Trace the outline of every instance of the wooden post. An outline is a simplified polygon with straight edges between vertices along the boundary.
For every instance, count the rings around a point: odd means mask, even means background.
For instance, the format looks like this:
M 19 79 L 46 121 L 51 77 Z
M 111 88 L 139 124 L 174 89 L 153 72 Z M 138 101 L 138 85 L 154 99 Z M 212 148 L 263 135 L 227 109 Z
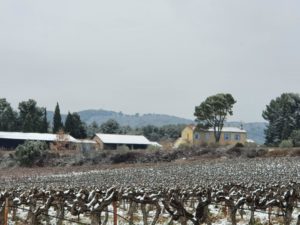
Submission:
M 113 201 L 113 217 L 114 223 L 112 224 L 117 225 L 118 224 L 117 219 L 118 219 L 117 216 L 117 206 L 116 201 Z
M 5 206 L 4 215 L 4 225 L 8 225 L 8 219 L 9 205 L 9 200 L 10 199 L 6 198 Z

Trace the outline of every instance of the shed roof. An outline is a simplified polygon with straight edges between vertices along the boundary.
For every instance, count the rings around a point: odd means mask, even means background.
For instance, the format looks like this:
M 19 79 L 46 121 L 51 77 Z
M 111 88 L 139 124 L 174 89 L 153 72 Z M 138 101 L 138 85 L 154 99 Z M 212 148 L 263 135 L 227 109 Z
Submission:
M 85 139 L 83 140 L 78 140 L 78 142 L 85 144 L 97 144 L 97 142 L 92 140 Z
M 157 142 L 150 142 L 151 145 L 155 147 L 160 148 L 163 146 Z
M 146 145 L 150 145 L 151 143 L 147 138 L 141 135 L 129 135 L 111 134 L 107 134 L 97 133 L 96 135 L 103 143 L 108 144 L 127 144 Z
M 63 139 L 63 141 L 78 143 L 78 140 L 77 140 L 73 137 L 65 133 L 63 138 L 58 138 L 58 135 L 56 134 L 44 133 L 32 133 L 14 132 L 1 132 L 0 130 L 0 139 L 7 139 L 24 140 L 43 141 L 59 141 L 59 139 Z

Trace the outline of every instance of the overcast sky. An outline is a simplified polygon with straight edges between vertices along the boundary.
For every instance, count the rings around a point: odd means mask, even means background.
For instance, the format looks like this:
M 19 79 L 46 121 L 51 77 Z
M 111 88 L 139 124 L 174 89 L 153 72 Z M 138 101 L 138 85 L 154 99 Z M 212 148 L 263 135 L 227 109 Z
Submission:
M 58 101 L 62 112 L 90 109 L 108 109 L 131 114 L 136 113 L 163 113 L 193 119 L 194 107 L 211 95 L 222 92 L 229 92 L 236 98 L 237 102 L 234 109 L 234 116 L 228 119 L 247 122 L 262 121 L 261 112 L 270 101 L 284 92 L 300 92 L 300 1 L 266 0 L 150 0 L 112 0 L 108 1 L 96 0 L 51 0 L 45 1 L 35 0 L 0 0 L 0 97 L 5 98 L 16 108 L 19 102 L 31 98 L 37 100 L 39 106 L 45 106 L 49 110 L 53 110 Z

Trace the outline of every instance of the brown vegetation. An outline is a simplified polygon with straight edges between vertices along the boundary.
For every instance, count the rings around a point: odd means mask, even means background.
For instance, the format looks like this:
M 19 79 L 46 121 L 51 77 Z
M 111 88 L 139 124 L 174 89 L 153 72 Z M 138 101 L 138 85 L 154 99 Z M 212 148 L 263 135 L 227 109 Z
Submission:
M 190 161 L 201 160 L 209 160 L 227 158 L 239 158 L 284 157 L 295 157 L 300 156 L 300 148 L 271 148 L 271 149 L 264 147 L 244 147 L 240 145 L 220 147 L 204 147 L 183 145 L 178 149 L 172 149 L 164 150 L 158 149 L 136 150 L 120 149 L 122 150 L 105 150 L 99 151 L 95 150 L 85 151 L 65 149 L 59 150 L 61 151 L 51 150 L 46 151 L 41 158 L 36 161 L 33 167 L 55 167 L 84 166 L 103 165 L 126 164 L 158 163 L 172 162 L 182 160 Z M 14 155 L 14 151 L 0 151 L 0 168 L 12 168 L 18 166 Z

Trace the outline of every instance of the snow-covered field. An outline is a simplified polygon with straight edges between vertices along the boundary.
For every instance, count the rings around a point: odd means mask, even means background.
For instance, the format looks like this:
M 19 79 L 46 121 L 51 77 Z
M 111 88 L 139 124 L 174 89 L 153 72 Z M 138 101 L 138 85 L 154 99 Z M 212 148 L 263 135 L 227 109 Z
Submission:
M 57 174 L 49 174 L 12 177 L 1 177 L 0 185 L 1 191 L 0 204 L 10 193 L 12 205 L 14 197 L 17 206 L 16 217 L 18 221 L 25 221 L 28 215 L 29 207 L 35 197 L 37 201 L 32 209 L 39 210 L 39 206 L 45 207 L 47 200 L 51 200 L 46 211 L 36 218 L 43 224 L 57 224 L 58 219 L 41 215 L 46 214 L 54 217 L 58 215 L 58 208 L 62 197 L 65 212 L 64 218 L 75 222 L 64 221 L 64 224 L 91 224 L 91 213 L 101 209 L 102 214 L 102 225 L 105 219 L 105 210 L 109 211 L 106 224 L 113 224 L 112 202 L 118 202 L 118 224 L 129 224 L 128 219 L 134 224 L 145 224 L 146 219 L 150 225 L 158 212 L 157 224 L 168 224 L 173 216 L 173 224 L 184 224 L 183 218 L 187 218 L 187 224 L 193 224 L 197 220 L 204 218 L 212 224 L 232 224 L 232 209 L 238 209 L 234 216 L 237 224 L 249 224 L 251 213 L 251 206 L 254 211 L 255 224 L 269 224 L 269 211 L 271 224 L 284 224 L 284 219 L 288 218 L 287 208 L 292 207 L 292 214 L 290 224 L 296 224 L 297 218 L 300 213 L 297 206 L 300 194 L 300 160 L 296 158 L 264 158 L 249 160 L 243 159 L 189 162 L 185 163 L 161 164 L 146 166 L 99 170 L 93 170 L 82 172 L 67 171 Z M 207 206 L 196 212 L 197 206 L 203 204 Z M 199 216 L 199 211 L 204 212 L 205 216 Z M 10 220 L 10 224 L 23 224 L 14 222 Z M 60 190 L 68 194 L 58 194 Z M 9 213 L 10 219 L 13 213 Z M 157 207 L 161 208 L 159 212 Z M 135 205 L 131 205 L 134 201 Z
M 14 187 L 17 181 L 19 186 L 30 187 L 34 186 L 44 188 L 55 186 L 68 186 L 75 187 L 86 186 L 84 187 L 95 186 L 99 187 L 108 186 L 140 186 L 148 188 L 162 187 L 186 186 L 199 185 L 207 187 L 218 184 L 223 184 L 227 182 L 239 183 L 239 182 L 252 184 L 285 183 L 291 181 L 300 182 L 300 161 L 298 157 L 287 158 L 267 158 L 255 159 L 211 160 L 182 163 L 160 164 L 142 167 L 131 167 L 100 170 L 93 170 L 82 172 L 73 172 L 72 167 L 68 167 L 58 174 L 54 175 L 50 173 L 39 176 L 39 168 L 36 168 L 36 174 L 31 173 L 28 177 L 25 172 L 22 177 L 14 178 L 14 176 L 1 176 L 0 185 L 1 189 Z
M 211 224 L 216 225 L 230 225 L 232 224 L 229 218 L 224 215 L 222 208 L 214 206 L 210 206 L 209 210 L 211 214 Z M 65 217 L 69 221 L 65 221 L 63 224 L 69 225 L 86 224 L 92 223 L 88 216 L 81 216 L 78 224 L 78 217 L 72 216 L 69 212 Z M 243 225 L 244 224 L 248 224 L 250 219 L 250 211 L 244 210 L 239 213 L 237 217 L 237 224 Z M 20 224 L 22 220 L 24 220 L 27 218 L 28 208 L 25 210 L 19 209 L 17 212 L 18 222 L 13 222 L 10 213 L 9 220 L 9 225 Z M 269 219 L 267 213 L 257 212 L 255 215 L 256 224 L 269 224 Z M 156 225 L 162 225 L 167 224 L 170 220 L 170 216 L 167 214 L 162 214 Z M 270 222 L 274 225 L 279 224 L 277 225 L 283 224 L 283 219 L 279 216 L 272 215 Z M 134 223 L 136 225 L 144 225 L 141 212 L 136 212 Z M 50 217 L 46 220 L 42 221 L 42 224 L 56 225 L 58 220 Z M 296 210 L 293 215 L 293 220 L 290 225 L 296 225 L 296 217 L 300 214 L 299 210 Z M 122 218 L 118 218 L 118 224 L 129 224 L 129 222 Z M 113 217 L 111 213 L 108 220 L 107 225 L 113 225 Z M 150 211 L 149 216 L 148 223 L 151 224 L 154 213 Z M 128 213 L 124 211 L 118 211 L 118 214 L 125 218 L 127 217 L 126 213 Z M 54 210 L 52 209 L 49 214 L 54 217 L 56 215 Z M 174 221 L 173 224 L 181 224 L 178 222 Z M 109 207 L 109 211 L 113 211 L 112 207 Z M 192 222 L 187 222 L 187 224 L 192 224 Z M 272 212 L 276 213 L 276 209 Z M 70 221 L 74 221 L 75 222 L 70 222 Z

